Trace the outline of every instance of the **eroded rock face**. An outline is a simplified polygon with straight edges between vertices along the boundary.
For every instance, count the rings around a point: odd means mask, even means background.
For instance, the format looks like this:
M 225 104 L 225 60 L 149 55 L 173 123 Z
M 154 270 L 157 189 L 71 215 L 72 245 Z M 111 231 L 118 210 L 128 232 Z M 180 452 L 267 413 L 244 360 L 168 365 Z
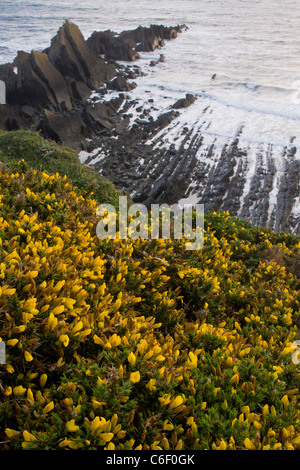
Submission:
M 45 110 L 44 118 L 41 121 L 39 125 L 39 130 L 50 138 L 55 141 L 71 147 L 79 151 L 81 147 L 81 141 L 88 135 L 87 127 L 84 122 L 80 119 L 74 116 L 62 116 L 62 115 L 53 113 L 47 110 Z
M 98 56 L 91 51 L 86 42 L 78 26 L 67 20 L 64 25 L 59 30 L 56 36 L 52 39 L 50 48 L 47 51 L 50 62 L 59 70 L 63 77 L 67 78 L 71 77 L 74 80 L 86 84 L 91 90 L 96 89 L 111 79 L 116 75 L 116 71 L 113 65 L 107 64 Z
M 69 91 L 66 83 L 63 77 L 57 69 L 51 64 L 47 55 L 41 52 L 33 51 L 25 56 L 18 66 L 18 73 L 12 89 L 8 97 L 10 104 L 25 106 L 24 105 L 32 106 L 39 111 L 45 108 L 53 111 L 57 111 L 61 112 L 70 110 L 72 106 Z

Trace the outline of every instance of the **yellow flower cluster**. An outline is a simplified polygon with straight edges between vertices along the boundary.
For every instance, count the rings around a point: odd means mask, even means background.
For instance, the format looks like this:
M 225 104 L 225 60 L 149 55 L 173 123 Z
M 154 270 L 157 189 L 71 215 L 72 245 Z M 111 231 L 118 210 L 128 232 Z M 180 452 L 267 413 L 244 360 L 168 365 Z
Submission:
M 17 173 L 0 173 L 0 339 L 6 343 L 6 364 L 0 364 L 0 429 L 4 449 L 104 449 L 110 450 L 253 449 L 300 449 L 299 366 L 290 359 L 295 350 L 293 343 L 299 336 L 300 315 L 297 276 L 289 267 L 294 259 L 299 259 L 300 243 L 296 237 L 253 228 L 223 212 L 207 215 L 204 248 L 195 252 L 186 251 L 182 240 L 99 240 L 96 235 L 96 201 L 87 198 L 64 178 L 32 170 Z M 267 253 L 275 245 L 285 258 L 286 265 L 267 259 Z

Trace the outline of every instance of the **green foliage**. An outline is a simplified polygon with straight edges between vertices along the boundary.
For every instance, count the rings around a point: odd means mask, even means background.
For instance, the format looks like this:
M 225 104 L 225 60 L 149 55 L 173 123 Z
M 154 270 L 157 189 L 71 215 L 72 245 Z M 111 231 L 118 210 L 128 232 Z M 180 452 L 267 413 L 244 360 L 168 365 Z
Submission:
M 120 193 L 108 180 L 102 177 L 95 171 L 91 167 L 81 164 L 75 151 L 69 148 L 44 139 L 39 133 L 34 132 L 27 130 L 19 130 L 17 131 L 5 132 L 1 131 L 0 136 L 0 161 L 4 163 L 9 169 L 14 169 L 18 161 L 24 159 L 24 165 L 40 170 L 55 174 L 57 172 L 62 176 L 66 175 L 73 185 L 84 191 L 89 195 L 93 195 L 98 203 L 109 203 L 117 206 Z
M 184 240 L 163 240 L 132 239 L 99 240 L 95 232 L 97 206 L 102 197 L 108 202 L 99 182 L 99 199 L 93 199 L 84 182 L 89 176 L 84 172 L 83 188 L 74 187 L 69 180 L 76 175 L 77 160 L 68 178 L 57 174 L 58 165 L 66 169 L 75 156 L 55 145 L 41 142 L 39 135 L 22 132 L 0 135 L 1 159 L 5 164 L 0 172 L 0 339 L 6 343 L 6 364 L 0 364 L 0 435 L 2 449 L 176 450 L 187 449 L 286 449 L 300 449 L 299 364 L 292 362 L 293 342 L 299 338 L 300 318 L 300 298 L 297 266 L 300 250 L 299 237 L 258 228 L 222 212 L 206 213 L 203 249 L 192 252 L 186 250 Z M 45 171 L 46 163 L 55 166 L 54 175 Z M 45 156 L 51 149 L 56 156 L 53 161 Z M 43 163 L 38 161 L 38 151 L 44 158 Z M 23 160 L 16 162 L 19 154 Z

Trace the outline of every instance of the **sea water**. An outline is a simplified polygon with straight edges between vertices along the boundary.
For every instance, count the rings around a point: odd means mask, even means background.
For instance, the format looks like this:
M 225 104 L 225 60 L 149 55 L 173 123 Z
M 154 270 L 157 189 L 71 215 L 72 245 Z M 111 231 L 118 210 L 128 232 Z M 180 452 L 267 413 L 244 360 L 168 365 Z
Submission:
M 174 40 L 168 41 L 162 50 L 151 53 L 143 53 L 139 64 L 147 68 L 148 75 L 137 80 L 138 87 L 133 93 L 142 100 L 146 92 L 154 97 L 156 103 L 164 103 L 164 107 L 169 101 L 182 96 L 186 93 L 195 93 L 198 98 L 196 102 L 184 116 L 185 124 L 195 125 L 200 119 L 203 132 L 209 137 L 231 138 L 242 128 L 242 139 L 248 142 L 266 142 L 276 145 L 285 146 L 291 144 L 298 148 L 300 143 L 300 2 L 296 0 L 206 0 L 153 0 L 149 2 L 138 0 L 112 0 L 108 2 L 96 0 L 0 0 L 0 64 L 12 61 L 19 50 L 42 50 L 49 46 L 51 40 L 66 18 L 77 24 L 87 39 L 93 31 L 110 29 L 117 32 L 151 24 L 162 24 L 166 26 L 185 24 L 188 28 Z M 158 58 L 160 53 L 164 53 L 166 60 L 155 67 L 147 67 L 151 58 Z M 206 127 L 202 119 L 207 109 Z

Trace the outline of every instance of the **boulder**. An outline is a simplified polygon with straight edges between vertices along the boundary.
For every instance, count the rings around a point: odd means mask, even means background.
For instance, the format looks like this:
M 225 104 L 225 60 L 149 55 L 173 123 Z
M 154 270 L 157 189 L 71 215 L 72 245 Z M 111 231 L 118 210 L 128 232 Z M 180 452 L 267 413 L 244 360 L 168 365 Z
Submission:
M 87 128 L 84 122 L 80 119 L 72 115 L 64 116 L 45 110 L 44 117 L 40 124 L 38 128 L 46 137 L 51 139 L 59 143 L 62 143 L 78 151 L 81 149 L 81 143 L 83 139 L 87 136 Z
M 114 126 L 115 117 L 115 113 L 109 106 L 104 103 L 99 102 L 94 105 L 88 103 L 85 107 L 84 115 L 85 121 L 89 128 L 93 129 L 95 132 L 103 130 L 111 130 Z
M 125 78 L 121 75 L 117 75 L 117 77 L 107 84 L 107 88 L 110 89 L 118 91 L 129 91 L 136 87 L 136 84 L 134 83 L 128 83 Z
M 86 84 L 91 90 L 96 89 L 107 81 L 111 80 L 116 73 L 115 67 L 111 64 L 107 64 L 99 57 L 91 51 L 77 25 L 67 20 L 57 33 L 51 42 L 51 46 L 46 51 L 50 61 L 60 72 L 64 78 L 70 77 L 74 80 Z
M 192 94 L 187 93 L 185 97 L 185 98 L 180 99 L 174 103 L 175 104 L 171 107 L 174 109 L 177 109 L 189 107 L 192 103 L 193 104 L 196 99 L 196 97 Z

